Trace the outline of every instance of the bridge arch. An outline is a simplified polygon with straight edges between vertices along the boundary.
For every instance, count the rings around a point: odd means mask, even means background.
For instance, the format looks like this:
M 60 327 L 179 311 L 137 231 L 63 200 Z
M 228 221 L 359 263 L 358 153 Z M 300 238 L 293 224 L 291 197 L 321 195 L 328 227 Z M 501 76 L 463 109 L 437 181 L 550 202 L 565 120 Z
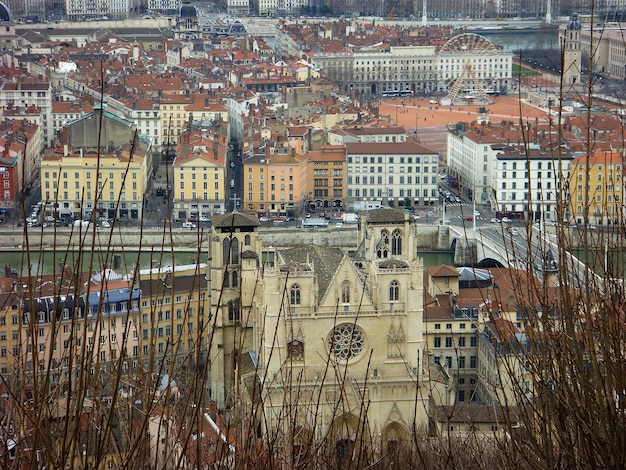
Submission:
M 450 250 L 454 252 L 454 260 L 456 265 L 474 266 L 478 268 L 499 267 L 506 267 L 510 265 L 507 257 L 501 253 L 500 248 L 491 246 L 484 240 L 478 240 L 474 238 L 470 238 L 451 229 L 449 241 Z

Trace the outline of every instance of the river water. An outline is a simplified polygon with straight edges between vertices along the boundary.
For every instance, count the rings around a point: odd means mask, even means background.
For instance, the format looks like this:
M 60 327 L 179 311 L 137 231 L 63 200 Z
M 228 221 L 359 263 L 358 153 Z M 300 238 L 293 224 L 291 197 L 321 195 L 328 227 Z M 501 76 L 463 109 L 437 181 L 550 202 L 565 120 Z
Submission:
M 486 31 L 474 31 L 478 34 L 483 36 L 495 45 L 504 47 L 504 49 L 516 52 L 520 50 L 524 51 L 539 50 L 555 50 L 559 49 L 558 30 L 554 29 L 540 29 L 536 30 L 531 30 L 520 32 L 495 31 L 490 30 Z
M 189 251 L 161 252 L 157 251 L 153 252 L 121 251 L 108 254 L 103 251 L 95 252 L 93 258 L 88 251 L 81 254 L 77 251 L 60 251 L 55 252 L 51 251 L 31 251 L 29 260 L 25 253 L 17 251 L 0 251 L 0 263 L 1 267 L 9 266 L 22 276 L 35 275 L 51 274 L 55 272 L 60 272 L 61 265 L 78 266 L 79 260 L 82 272 L 98 272 L 106 265 L 119 273 L 129 273 L 135 270 L 137 264 L 140 270 L 160 265 L 165 266 L 195 264 L 198 260 L 201 264 L 207 262 L 207 254 Z M 442 264 L 452 265 L 454 256 L 452 252 L 433 251 L 417 253 L 423 260 L 425 268 Z M 1 271 L 0 277 L 5 274 Z
M 203 253 L 176 250 L 175 252 L 142 252 L 121 250 L 107 254 L 105 251 L 96 251 L 92 257 L 90 252 L 81 253 L 77 251 L 57 250 L 59 251 L 30 251 L 30 259 L 25 252 L 11 251 L 0 251 L 0 263 L 3 268 L 9 266 L 22 276 L 31 275 L 51 274 L 56 271 L 60 273 L 60 266 L 65 265 L 75 267 L 80 264 L 82 272 L 96 272 L 102 270 L 106 266 L 119 273 L 130 273 L 137 268 L 145 269 L 159 265 L 163 266 L 195 264 L 199 257 L 199 262 L 206 263 L 207 255 Z M 0 273 L 1 277 L 6 273 Z

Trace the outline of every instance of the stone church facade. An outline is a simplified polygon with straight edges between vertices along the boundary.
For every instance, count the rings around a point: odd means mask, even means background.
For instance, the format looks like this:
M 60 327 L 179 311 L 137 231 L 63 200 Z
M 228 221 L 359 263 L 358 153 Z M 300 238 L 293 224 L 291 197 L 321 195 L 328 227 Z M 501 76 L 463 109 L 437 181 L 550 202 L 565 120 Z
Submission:
M 405 212 L 392 209 L 371 210 L 361 223 L 359 249 L 350 257 L 340 249 L 326 246 L 265 247 L 256 229 L 258 222 L 241 214 L 228 214 L 214 222 L 210 254 L 211 312 L 217 312 L 211 343 L 211 395 L 220 407 L 239 406 L 248 411 L 262 409 L 260 425 L 264 432 L 293 437 L 303 445 L 328 436 L 340 445 L 353 445 L 358 442 L 389 444 L 409 439 L 414 429 L 426 429 L 431 385 L 428 376 L 429 363 L 423 359 L 423 266 L 416 254 L 414 226 Z

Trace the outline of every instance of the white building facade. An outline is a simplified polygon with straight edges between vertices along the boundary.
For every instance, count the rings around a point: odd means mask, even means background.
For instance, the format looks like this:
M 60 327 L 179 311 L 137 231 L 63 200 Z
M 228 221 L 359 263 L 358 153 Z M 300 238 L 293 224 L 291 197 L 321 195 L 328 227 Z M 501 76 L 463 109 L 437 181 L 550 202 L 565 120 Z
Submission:
M 368 143 L 357 142 L 346 144 L 347 174 L 347 195 L 348 201 L 364 200 L 379 200 L 395 206 L 434 205 L 438 198 L 437 186 L 438 182 L 438 154 L 422 145 L 411 142 L 385 143 L 372 142 Z

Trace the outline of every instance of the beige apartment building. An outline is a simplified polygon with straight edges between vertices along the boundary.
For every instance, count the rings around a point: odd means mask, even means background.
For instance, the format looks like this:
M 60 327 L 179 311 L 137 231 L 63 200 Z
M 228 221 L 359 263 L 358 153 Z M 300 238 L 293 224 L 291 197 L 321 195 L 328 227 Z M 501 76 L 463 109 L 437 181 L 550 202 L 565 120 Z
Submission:
M 189 117 L 186 111 L 186 106 L 192 103 L 188 95 L 182 95 L 169 94 L 161 98 L 159 106 L 160 116 L 161 121 L 160 126 L 162 132 L 161 143 L 164 149 L 175 147 L 180 136 L 183 132 L 189 119 Z
M 346 195 L 346 151 L 345 146 L 341 145 L 332 146 L 329 145 L 322 147 L 320 151 L 312 151 L 308 152 L 307 181 L 307 187 L 312 189 L 312 194 L 307 194 L 308 208 L 340 208 L 344 207 L 344 199 Z
M 626 78 L 626 47 L 623 36 L 623 28 L 619 24 L 613 25 L 595 25 L 591 26 L 586 23 L 579 32 L 580 36 L 580 48 L 582 52 L 583 65 L 589 64 L 589 58 L 593 56 L 593 65 L 590 71 L 608 75 L 612 78 L 622 79 Z
M 173 182 L 174 212 L 176 217 L 182 219 L 201 217 L 224 213 L 227 202 L 226 161 L 228 148 L 225 137 L 202 130 L 187 132 L 182 135 L 176 148 L 176 156 L 172 165 L 173 169 Z
M 61 142 L 45 154 L 41 162 L 41 183 L 42 199 L 48 207 L 46 215 L 51 215 L 55 212 L 88 219 L 94 215 L 99 218 L 141 219 L 143 211 L 143 200 L 152 172 L 151 145 L 137 137 L 132 123 L 121 119 L 106 112 L 102 113 L 102 126 L 99 125 L 101 113 L 97 112 L 82 117 L 64 127 Z M 102 142 L 101 148 L 97 148 L 98 141 Z M 100 126 L 102 131 L 98 137 Z
M 311 189 L 307 185 L 307 158 L 289 147 L 272 147 L 267 149 L 266 154 L 262 156 L 257 155 L 244 161 L 243 168 L 243 196 L 242 207 L 249 211 L 254 211 L 259 215 L 272 214 L 277 215 L 299 209 L 306 198 L 312 197 Z

